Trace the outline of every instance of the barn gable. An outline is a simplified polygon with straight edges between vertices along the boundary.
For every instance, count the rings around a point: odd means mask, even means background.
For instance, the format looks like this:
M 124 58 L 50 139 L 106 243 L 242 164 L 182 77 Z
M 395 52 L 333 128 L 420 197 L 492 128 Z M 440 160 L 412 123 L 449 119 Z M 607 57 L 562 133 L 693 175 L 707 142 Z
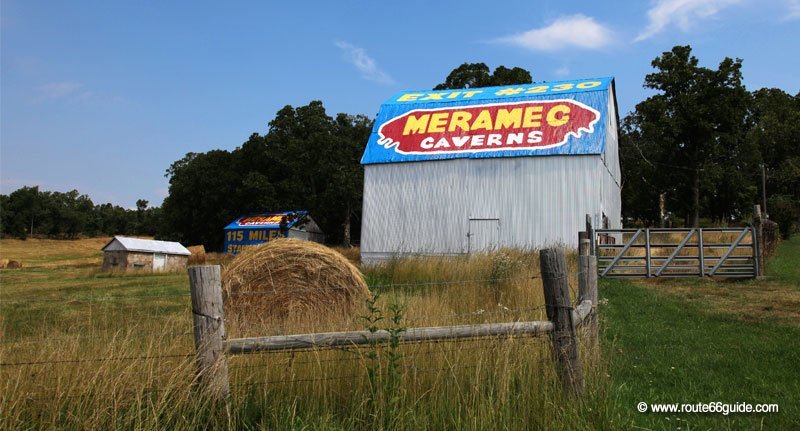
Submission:
M 525 156 L 601 154 L 605 152 L 606 135 L 610 126 L 616 128 L 616 114 L 609 115 L 609 97 L 613 97 L 613 78 L 596 78 L 583 80 L 459 90 L 403 92 L 396 95 L 382 105 L 362 158 L 362 164 L 367 164 L 475 158 L 516 157 Z
M 362 159 L 365 171 L 361 244 L 362 260 L 369 262 L 406 254 L 450 255 L 477 252 L 500 247 L 537 248 L 552 244 L 577 245 L 577 232 L 583 228 L 588 213 L 599 227 L 606 219 L 609 227 L 620 227 L 620 190 L 618 148 L 618 121 L 613 77 L 461 90 L 406 92 L 396 95 L 382 105 Z

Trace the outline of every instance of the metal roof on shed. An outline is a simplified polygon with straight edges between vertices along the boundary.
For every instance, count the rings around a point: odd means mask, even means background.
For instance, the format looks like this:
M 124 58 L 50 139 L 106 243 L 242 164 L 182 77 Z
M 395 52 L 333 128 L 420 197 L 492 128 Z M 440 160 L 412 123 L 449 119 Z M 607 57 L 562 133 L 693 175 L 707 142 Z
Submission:
M 290 211 L 259 213 L 253 213 L 242 216 L 233 221 L 224 228 L 225 230 L 234 229 L 278 229 L 280 226 L 280 221 L 282 217 L 294 214 L 295 218 L 291 221 L 287 220 L 287 228 L 291 228 L 305 220 L 309 220 L 308 211 L 302 210 Z
M 161 253 L 179 255 L 191 255 L 191 252 L 179 243 L 175 242 L 144 239 L 116 236 L 101 249 L 104 251 L 114 251 L 119 250 L 145 252 Z

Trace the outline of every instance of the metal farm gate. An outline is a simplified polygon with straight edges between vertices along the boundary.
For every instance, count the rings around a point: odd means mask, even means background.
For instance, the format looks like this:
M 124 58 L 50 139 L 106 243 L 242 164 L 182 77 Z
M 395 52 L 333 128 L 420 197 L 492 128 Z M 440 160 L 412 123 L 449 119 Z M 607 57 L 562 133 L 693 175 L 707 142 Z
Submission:
M 759 274 L 758 249 L 755 229 L 751 227 L 741 228 L 695 228 L 673 229 L 654 228 L 628 229 L 595 229 L 594 234 L 594 244 L 597 257 L 598 272 L 601 277 L 621 278 L 626 277 L 720 277 L 753 278 Z

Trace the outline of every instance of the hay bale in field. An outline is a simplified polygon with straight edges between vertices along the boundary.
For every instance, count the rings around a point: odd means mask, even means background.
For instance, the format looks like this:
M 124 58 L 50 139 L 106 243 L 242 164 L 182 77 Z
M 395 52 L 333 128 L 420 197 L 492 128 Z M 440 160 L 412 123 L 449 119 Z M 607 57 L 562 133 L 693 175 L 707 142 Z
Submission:
M 0 259 L 0 269 L 6 268 L 8 265 L 10 261 L 7 259 Z
M 13 260 L 9 260 L 7 266 L 6 264 L 6 268 L 13 269 L 18 269 L 23 267 L 22 262 Z
M 187 247 L 191 254 L 188 259 L 188 265 L 200 265 L 206 263 L 206 253 L 203 245 L 191 246 Z
M 247 248 L 232 261 L 223 274 L 223 289 L 226 301 L 226 313 L 245 313 L 255 320 L 286 321 L 300 319 L 311 319 L 320 322 L 351 320 L 371 295 L 360 271 L 341 254 L 321 244 L 297 239 L 276 239 L 261 245 Z

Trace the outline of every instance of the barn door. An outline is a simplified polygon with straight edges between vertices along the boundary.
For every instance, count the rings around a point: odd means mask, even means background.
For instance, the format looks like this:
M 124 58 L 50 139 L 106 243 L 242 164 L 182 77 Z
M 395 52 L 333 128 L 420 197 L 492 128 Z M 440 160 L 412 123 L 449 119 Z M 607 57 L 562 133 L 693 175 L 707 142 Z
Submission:
M 498 248 L 499 240 L 500 220 L 497 218 L 469 218 L 469 230 L 468 234 L 469 240 L 469 253 L 489 251 Z
M 166 265 L 166 255 L 161 253 L 155 253 L 153 257 L 153 271 L 155 272 L 159 271 L 163 271 Z

